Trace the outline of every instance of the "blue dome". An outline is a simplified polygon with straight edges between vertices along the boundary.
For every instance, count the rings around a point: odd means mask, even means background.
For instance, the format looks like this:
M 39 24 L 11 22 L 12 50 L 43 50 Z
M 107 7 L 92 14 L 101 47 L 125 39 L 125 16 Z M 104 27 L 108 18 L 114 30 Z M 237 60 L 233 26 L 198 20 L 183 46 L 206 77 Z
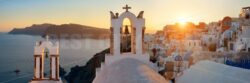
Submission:
M 182 56 L 178 55 L 175 57 L 175 61 L 183 61 Z

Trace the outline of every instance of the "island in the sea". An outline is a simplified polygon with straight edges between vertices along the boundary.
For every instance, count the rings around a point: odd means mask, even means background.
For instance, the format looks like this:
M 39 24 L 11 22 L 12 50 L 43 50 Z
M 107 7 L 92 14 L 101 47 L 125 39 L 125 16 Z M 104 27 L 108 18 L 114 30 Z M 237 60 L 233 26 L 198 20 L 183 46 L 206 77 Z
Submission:
M 45 35 L 49 35 L 52 38 L 71 38 L 75 39 L 86 38 L 94 38 L 98 39 L 109 38 L 110 31 L 108 30 L 110 29 L 100 28 L 88 26 L 77 24 L 64 24 L 58 25 L 46 23 L 43 24 L 34 24 L 31 26 L 24 28 L 15 28 L 8 33 L 11 34 L 19 34 L 32 35 L 45 37 Z

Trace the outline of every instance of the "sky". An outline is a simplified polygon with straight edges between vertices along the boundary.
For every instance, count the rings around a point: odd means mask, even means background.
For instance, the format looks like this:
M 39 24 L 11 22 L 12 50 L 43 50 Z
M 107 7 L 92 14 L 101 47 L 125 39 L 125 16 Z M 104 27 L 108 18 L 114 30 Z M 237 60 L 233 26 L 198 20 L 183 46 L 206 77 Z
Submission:
M 137 16 L 140 11 L 144 11 L 144 17 L 146 20 L 146 28 L 149 30 L 158 30 L 162 29 L 165 25 L 169 24 L 173 24 L 181 19 L 184 19 L 196 23 L 200 22 L 204 22 L 209 23 L 209 22 L 221 20 L 224 16 L 238 17 L 239 14 L 242 7 L 250 6 L 250 0 L 0 0 L 0 32 L 7 32 L 15 28 L 22 28 L 36 24 L 48 23 L 59 24 L 75 23 L 77 24 L 93 26 L 103 28 L 110 28 L 110 16 L 109 11 L 121 13 L 125 11 L 125 10 L 121 8 L 127 4 L 133 8 L 129 10 Z

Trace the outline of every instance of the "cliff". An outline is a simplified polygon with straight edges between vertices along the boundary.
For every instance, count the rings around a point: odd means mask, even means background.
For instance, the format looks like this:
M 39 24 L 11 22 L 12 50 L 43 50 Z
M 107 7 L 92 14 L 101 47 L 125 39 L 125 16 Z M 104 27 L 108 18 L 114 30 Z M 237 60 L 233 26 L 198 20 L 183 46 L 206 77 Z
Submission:
M 85 66 L 78 66 L 72 67 L 70 72 L 66 77 L 65 75 L 65 80 L 66 78 L 67 82 L 72 83 L 92 83 L 93 79 L 94 81 L 95 76 L 96 68 L 100 67 L 102 61 L 103 63 L 105 59 L 105 54 L 108 53 L 109 53 L 109 49 L 107 49 L 103 51 L 94 55 L 86 64 Z

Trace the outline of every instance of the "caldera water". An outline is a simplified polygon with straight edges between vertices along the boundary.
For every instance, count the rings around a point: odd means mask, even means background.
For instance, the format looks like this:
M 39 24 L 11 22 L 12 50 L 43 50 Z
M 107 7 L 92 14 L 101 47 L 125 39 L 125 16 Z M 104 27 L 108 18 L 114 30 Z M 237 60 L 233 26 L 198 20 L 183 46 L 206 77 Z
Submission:
M 7 33 L 0 33 L 0 83 L 25 83 L 29 82 L 32 78 L 34 69 L 33 70 L 34 62 L 34 49 L 35 43 L 36 41 L 45 40 L 45 39 L 39 36 L 19 35 L 11 35 Z M 70 72 L 70 68 L 80 64 L 80 66 L 85 65 L 85 64 L 92 56 L 101 51 L 108 48 L 109 46 L 109 39 L 63 39 L 59 40 L 52 40 L 55 41 L 59 41 L 60 45 L 60 63 L 61 67 L 65 69 L 68 72 Z M 45 61 L 45 71 L 49 71 L 49 61 L 47 58 Z M 13 71 L 17 70 L 21 71 L 18 74 Z

